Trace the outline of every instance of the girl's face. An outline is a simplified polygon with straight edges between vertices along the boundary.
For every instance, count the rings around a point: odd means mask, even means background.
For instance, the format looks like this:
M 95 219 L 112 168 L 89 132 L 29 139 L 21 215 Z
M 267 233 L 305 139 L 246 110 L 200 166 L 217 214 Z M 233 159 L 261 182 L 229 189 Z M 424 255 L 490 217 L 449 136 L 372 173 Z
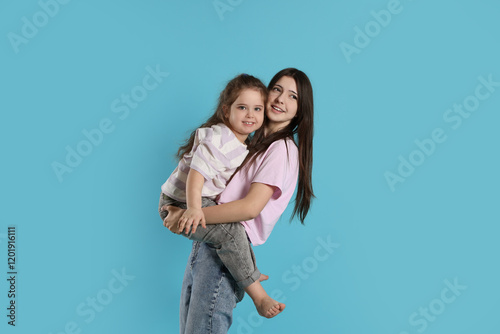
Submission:
M 227 105 L 223 107 L 224 115 L 228 121 L 231 129 L 238 139 L 243 143 L 250 134 L 258 129 L 262 126 L 264 117 L 264 99 L 261 93 L 254 89 L 243 89 L 235 101 L 228 109 Z
M 274 132 L 287 126 L 296 115 L 298 108 L 298 97 L 296 81 L 292 77 L 286 76 L 282 76 L 276 83 L 269 92 L 268 97 L 268 101 L 266 109 L 266 114 L 269 120 L 269 128 Z

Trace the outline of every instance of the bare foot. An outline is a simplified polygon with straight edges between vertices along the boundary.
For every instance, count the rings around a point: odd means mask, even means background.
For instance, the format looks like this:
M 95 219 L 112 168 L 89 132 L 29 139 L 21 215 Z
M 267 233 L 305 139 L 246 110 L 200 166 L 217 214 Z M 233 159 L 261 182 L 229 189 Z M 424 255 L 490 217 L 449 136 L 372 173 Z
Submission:
M 251 297 L 257 309 L 258 313 L 262 316 L 267 318 L 271 318 L 275 316 L 281 312 L 285 309 L 285 304 L 277 302 L 268 295 L 265 290 L 262 286 L 260 282 L 269 278 L 267 275 L 261 275 L 260 279 L 254 282 L 245 288 L 245 292 Z
M 264 281 L 269 279 L 269 276 L 267 275 L 261 274 L 260 278 L 259 279 L 260 282 Z
M 255 305 L 259 314 L 264 317 L 268 318 L 272 318 L 283 311 L 285 308 L 285 304 L 277 302 L 268 296 L 262 298 L 259 302 L 255 302 Z

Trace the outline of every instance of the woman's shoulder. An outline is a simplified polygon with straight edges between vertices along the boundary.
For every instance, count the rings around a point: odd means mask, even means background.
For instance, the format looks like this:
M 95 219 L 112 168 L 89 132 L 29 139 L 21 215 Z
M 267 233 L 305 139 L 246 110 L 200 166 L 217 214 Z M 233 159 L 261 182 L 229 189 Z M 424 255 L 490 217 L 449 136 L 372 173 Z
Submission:
M 284 139 L 280 139 L 273 142 L 268 148 L 263 157 L 272 157 L 273 160 L 282 159 L 284 163 L 285 161 L 290 162 L 290 158 L 293 162 L 298 160 L 298 148 L 295 142 L 289 138 Z
M 288 137 L 288 138 L 276 140 L 270 145 L 267 151 L 269 152 L 274 151 L 280 151 L 298 153 L 298 148 L 294 140 Z

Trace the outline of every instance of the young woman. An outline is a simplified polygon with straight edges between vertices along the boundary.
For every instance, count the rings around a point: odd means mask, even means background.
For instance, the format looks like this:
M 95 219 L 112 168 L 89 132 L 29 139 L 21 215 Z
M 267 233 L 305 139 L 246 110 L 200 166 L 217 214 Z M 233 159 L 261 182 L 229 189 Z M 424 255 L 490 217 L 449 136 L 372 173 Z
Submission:
M 313 110 L 313 96 L 310 81 L 304 73 L 294 68 L 288 68 L 277 73 L 270 82 L 268 88 L 269 94 L 266 109 L 267 118 L 262 131 L 256 133 L 247 161 L 243 168 L 236 173 L 218 199 L 220 205 L 202 208 L 207 224 L 229 223 L 239 221 L 244 227 L 252 244 L 257 245 L 264 243 L 293 195 L 298 178 L 298 185 L 293 216 L 297 215 L 303 224 L 313 196 L 311 177 L 312 166 Z M 206 244 L 195 242 L 186 269 L 181 296 L 180 315 L 180 332 L 185 334 L 202 333 L 227 333 L 232 321 L 232 311 L 243 296 L 243 292 L 237 285 L 212 248 Z M 179 227 L 179 219 L 184 210 L 168 206 L 161 209 L 170 211 L 163 224 L 173 232 L 177 233 L 186 227 L 184 220 Z M 278 302 L 280 312 L 286 306 Z

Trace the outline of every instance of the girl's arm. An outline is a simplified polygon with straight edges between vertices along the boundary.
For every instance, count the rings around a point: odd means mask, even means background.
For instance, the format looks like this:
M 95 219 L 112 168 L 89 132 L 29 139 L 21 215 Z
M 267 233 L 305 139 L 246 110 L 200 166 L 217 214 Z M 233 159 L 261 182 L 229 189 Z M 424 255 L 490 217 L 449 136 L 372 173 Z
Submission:
M 204 227 L 206 227 L 204 215 L 201 209 L 202 203 L 202 190 L 205 180 L 203 175 L 194 169 L 190 169 L 187 179 L 186 184 L 186 198 L 187 210 L 183 212 L 183 214 L 179 221 L 179 226 L 183 226 L 186 225 L 186 229 L 185 234 L 189 233 L 187 226 L 192 227 L 192 232 L 193 234 L 196 230 L 199 223 Z

